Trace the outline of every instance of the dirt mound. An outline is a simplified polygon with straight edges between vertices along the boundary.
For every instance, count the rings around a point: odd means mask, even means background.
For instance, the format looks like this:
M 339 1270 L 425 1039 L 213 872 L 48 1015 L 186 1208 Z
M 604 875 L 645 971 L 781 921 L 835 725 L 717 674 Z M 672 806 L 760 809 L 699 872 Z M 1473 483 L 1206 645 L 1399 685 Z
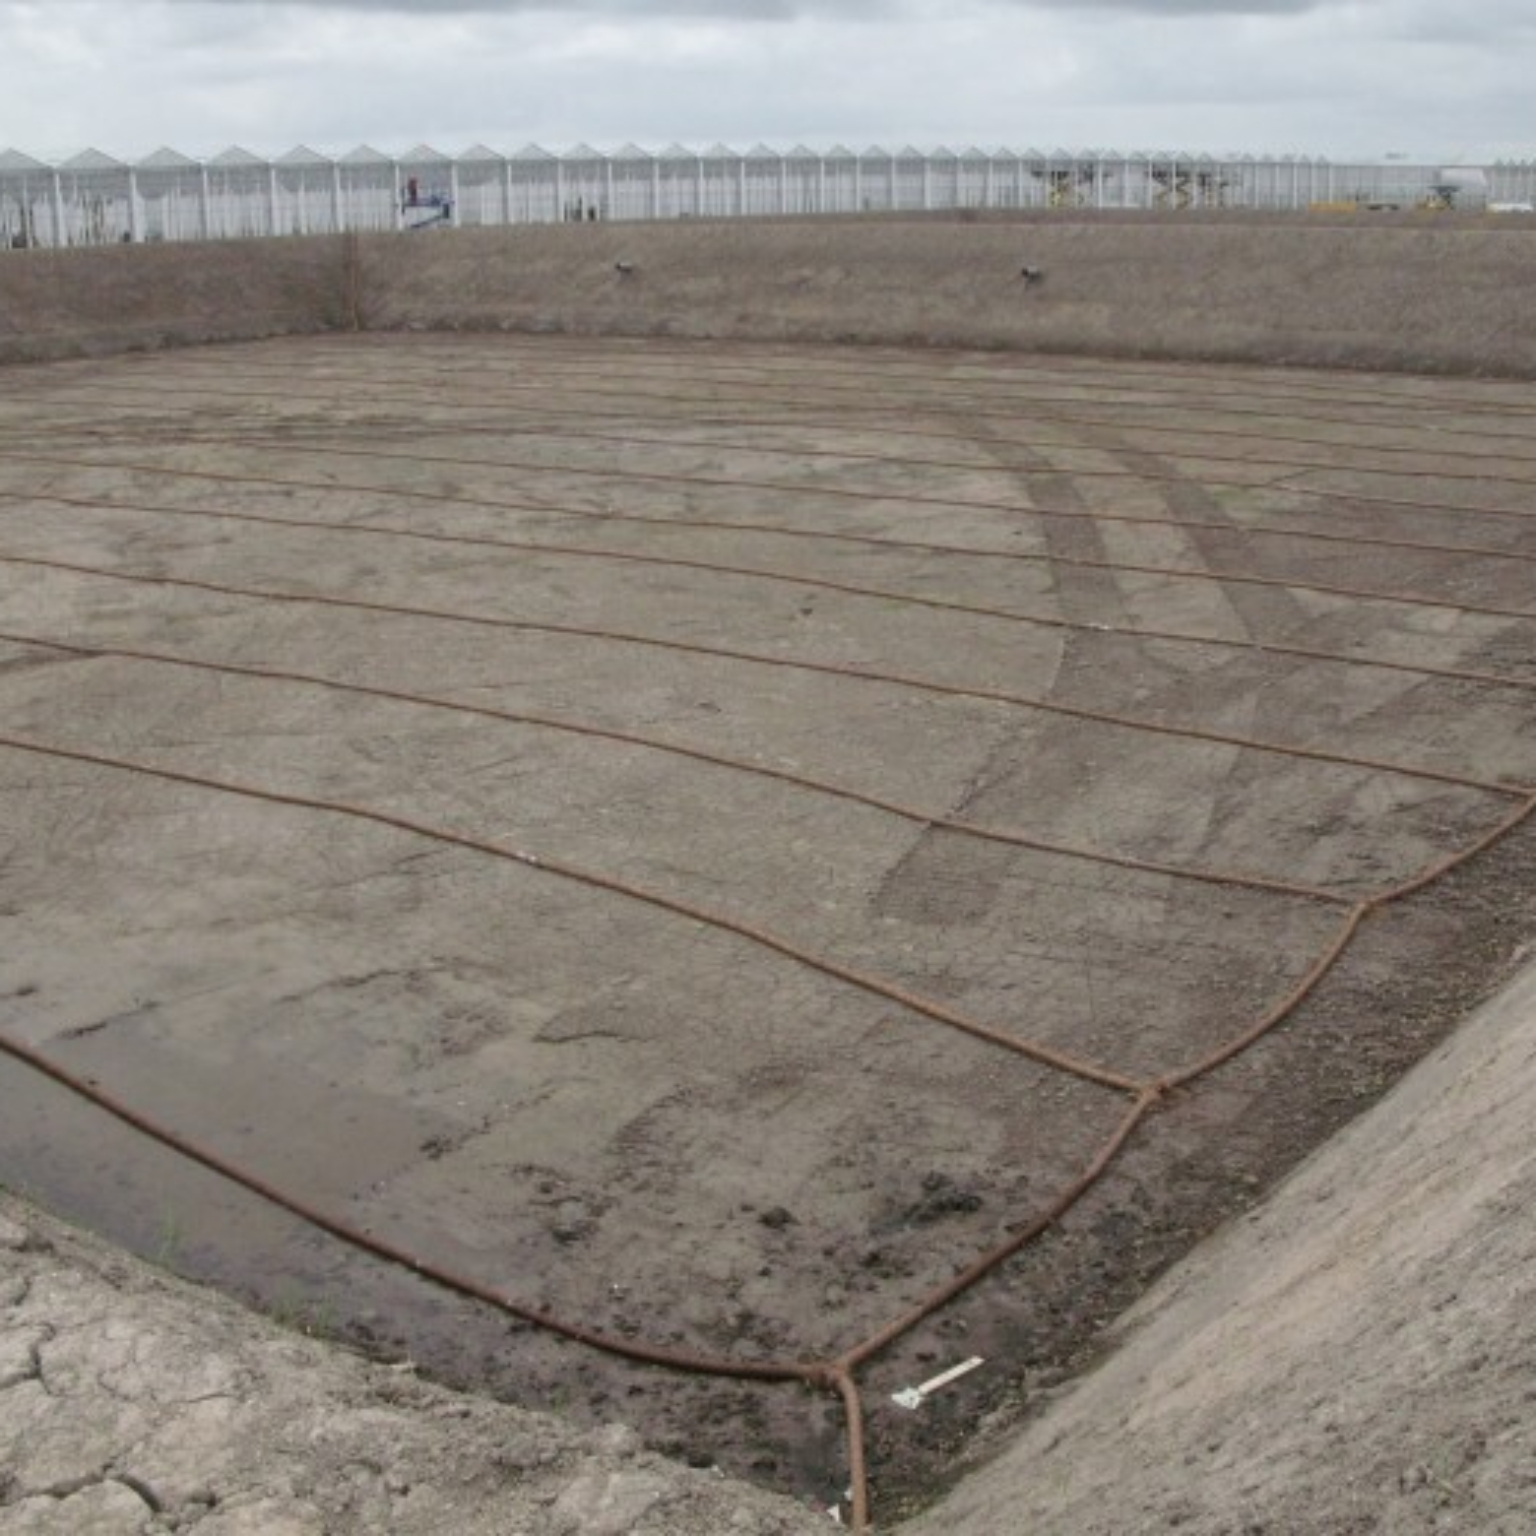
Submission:
M 1016 1442 L 910 1530 L 910 1536 L 1014 1536 L 1113 1536 L 1175 1529 L 1200 1536 L 1241 1532 L 1312 1536 L 1375 1531 L 1401 1536 L 1450 1531 L 1513 1536 L 1536 1527 L 1536 1372 L 1530 1321 L 1536 1312 L 1536 1152 L 1530 1133 L 1530 1105 L 1536 1101 L 1536 967 L 1529 968 L 1382 1103 L 1324 1148 L 1258 1209 L 1197 1250 L 1115 1327 L 1105 1363 L 1041 1413 Z
M 1528 231 L 1496 217 L 1086 216 L 1079 214 L 1011 219 L 875 218 L 533 226 L 439 232 L 0 253 L 0 362 L 84 356 L 194 342 L 350 329 L 488 330 L 965 346 L 1113 356 L 1531 376 L 1536 368 Z

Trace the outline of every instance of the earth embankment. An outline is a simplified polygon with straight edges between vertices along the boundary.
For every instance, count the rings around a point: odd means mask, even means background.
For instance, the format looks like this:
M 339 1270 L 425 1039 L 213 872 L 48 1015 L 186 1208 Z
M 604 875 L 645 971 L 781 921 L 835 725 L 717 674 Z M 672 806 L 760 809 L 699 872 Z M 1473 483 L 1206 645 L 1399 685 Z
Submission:
M 911 1536 L 997 1536 L 1027 1530 L 1042 1536 L 1121 1536 L 1127 1532 L 1283 1532 L 1290 1536 L 1376 1531 L 1401 1536 L 1450 1531 L 1515 1536 L 1536 1522 L 1536 1368 L 1529 1322 L 1536 1304 L 1536 1167 L 1528 1113 L 1536 1091 L 1536 967 L 1530 967 L 1381 1103 L 1306 1163 L 1269 1201 L 1196 1251 L 1119 1323 L 1107 1360 L 1035 1420 L 1000 1457 L 909 1530 Z
M 569 225 L 12 253 L 0 261 L 0 362 L 344 328 L 490 330 L 996 347 L 1097 355 L 1512 375 L 1536 371 L 1535 234 L 1525 219 L 1439 215 L 1280 217 L 1237 215 L 869 218 Z

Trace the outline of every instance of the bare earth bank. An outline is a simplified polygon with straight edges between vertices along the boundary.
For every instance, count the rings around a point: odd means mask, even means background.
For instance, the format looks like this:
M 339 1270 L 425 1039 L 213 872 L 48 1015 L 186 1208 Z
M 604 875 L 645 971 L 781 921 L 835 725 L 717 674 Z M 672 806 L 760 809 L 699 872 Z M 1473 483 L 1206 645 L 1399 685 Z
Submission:
M 1190 1536 L 1328 1536 L 1448 1532 L 1511 1536 L 1536 1530 L 1536 1146 L 1530 1128 L 1536 1094 L 1536 967 L 1530 967 L 1378 1105 L 1312 1157 L 1261 1206 L 1198 1249 L 1116 1325 L 1105 1364 L 1070 1388 L 996 1459 L 909 1530 L 910 1536 L 1101 1535 L 1178 1530 Z

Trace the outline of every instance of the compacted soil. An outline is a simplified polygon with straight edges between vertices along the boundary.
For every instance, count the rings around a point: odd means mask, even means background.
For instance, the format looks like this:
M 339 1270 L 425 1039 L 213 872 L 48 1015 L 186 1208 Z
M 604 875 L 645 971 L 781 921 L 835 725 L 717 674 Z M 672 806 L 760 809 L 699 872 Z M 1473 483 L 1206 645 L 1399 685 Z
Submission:
M 976 1425 L 1009 1423 L 1163 1267 L 1384 1090 L 1496 980 L 1536 924 L 1536 386 L 923 352 L 425 335 L 304 340 L 12 369 L 0 375 L 0 1040 L 0 1178 L 77 1221 L 298 1322 L 527 1406 L 632 1423 L 653 1447 L 829 1507 L 850 1487 L 847 1398 L 858 1382 L 875 1509 L 897 1515 L 931 1491 Z M 365 1253 L 185 1157 L 190 1147 L 325 1220 L 500 1300 L 473 1300 Z M 974 1356 L 984 1364 L 912 1412 L 889 1396 Z M 19 1056 L 183 1139 L 159 1145 Z

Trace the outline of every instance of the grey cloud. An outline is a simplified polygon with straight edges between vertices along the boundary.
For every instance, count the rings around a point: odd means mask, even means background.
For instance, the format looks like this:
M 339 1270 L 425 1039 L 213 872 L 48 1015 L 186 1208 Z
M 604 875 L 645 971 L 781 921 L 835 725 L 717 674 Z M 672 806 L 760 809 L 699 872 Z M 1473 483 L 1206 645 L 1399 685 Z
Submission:
M 1480 158 L 1461 147 L 1499 144 L 1501 155 L 1532 153 L 1528 68 L 1533 31 L 1530 0 L 1490 0 L 1448 16 L 1442 0 L 738 0 L 102 0 L 57 0 L 49 7 L 0 0 L 0 52 L 8 61 L 6 117 L 29 124 L 27 149 L 60 158 L 90 142 L 126 156 L 167 143 L 202 155 L 234 142 L 277 152 L 300 140 L 337 152 L 365 139 L 389 151 L 423 140 L 447 149 L 481 140 L 494 146 L 737 142 L 1104 145 L 1373 154 L 1396 148 L 1433 158 Z M 422 68 L 423 49 L 446 56 L 449 71 Z
M 827 14 L 844 17 L 887 13 L 896 8 L 886 0 L 727 0 L 283 0 L 296 9 L 453 16 L 474 14 L 558 16 L 562 15 L 607 16 L 634 19 L 717 19 L 721 21 L 788 21 L 804 15 Z M 269 0 L 178 0 L 182 3 L 251 8 L 267 5 Z
M 808 17 L 830 20 L 857 20 L 923 10 L 924 6 L 911 0 L 285 0 L 297 8 L 406 13 L 422 15 L 485 14 L 573 14 L 635 18 L 704 18 L 724 21 L 785 21 Z M 1340 4 L 1340 0 L 992 0 L 999 8 L 1083 13 L 1113 11 L 1155 17 L 1298 15 Z M 178 0 L 182 2 L 247 8 L 268 0 Z
M 1151 17 L 1165 17 L 1183 19 L 1202 16 L 1225 17 L 1302 15 L 1334 6 L 1339 9 L 1338 0 L 1029 0 L 1036 8 L 1064 12 L 1113 11 Z

